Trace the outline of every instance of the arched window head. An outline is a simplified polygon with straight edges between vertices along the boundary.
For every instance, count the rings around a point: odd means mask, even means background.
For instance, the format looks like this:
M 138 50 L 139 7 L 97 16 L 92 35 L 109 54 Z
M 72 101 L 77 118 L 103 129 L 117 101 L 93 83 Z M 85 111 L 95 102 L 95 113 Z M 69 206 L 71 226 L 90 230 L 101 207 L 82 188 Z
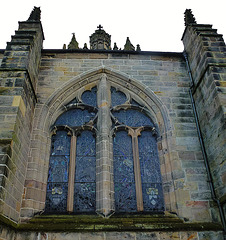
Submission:
M 115 212 L 160 212 L 164 211 L 164 206 L 160 168 L 157 146 L 157 132 L 155 124 L 150 117 L 149 111 L 142 102 L 137 101 L 129 91 L 116 86 L 107 80 L 106 75 L 103 75 L 101 79 L 91 86 L 84 87 L 77 91 L 76 97 L 64 107 L 65 111 L 57 118 L 52 128 L 52 144 L 50 156 L 46 203 L 45 211 L 52 213 L 62 212 L 89 213 L 96 212 L 104 216 L 108 216 Z

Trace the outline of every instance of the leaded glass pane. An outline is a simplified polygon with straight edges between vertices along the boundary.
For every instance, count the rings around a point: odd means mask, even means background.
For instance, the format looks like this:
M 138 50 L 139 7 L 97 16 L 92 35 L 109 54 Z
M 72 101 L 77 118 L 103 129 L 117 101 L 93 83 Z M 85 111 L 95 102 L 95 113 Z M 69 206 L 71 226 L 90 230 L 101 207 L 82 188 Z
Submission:
M 83 125 L 88 122 L 95 117 L 95 113 L 93 112 L 89 112 L 88 110 L 76 109 L 71 109 L 65 112 L 56 120 L 55 125 L 67 125 L 71 127 L 75 126 L 79 126 Z
M 65 212 L 66 212 L 67 204 L 68 185 L 68 183 L 53 183 L 49 182 L 47 185 L 47 191 L 45 208 L 46 212 L 56 213 Z
M 164 210 L 164 201 L 162 188 L 162 184 L 160 183 L 142 183 L 143 202 L 144 210 L 144 211 L 159 212 L 163 212 Z
M 74 206 L 74 212 L 94 212 L 95 210 L 96 203 L 95 202 L 96 200 L 95 195 L 96 195 L 95 191 L 96 185 L 95 187 L 95 182 L 91 182 L 79 183 L 76 182 L 74 188 L 75 193 Z
M 126 131 L 117 132 L 113 142 L 113 146 L 114 168 L 114 175 L 115 197 L 115 207 L 117 212 L 135 212 L 137 209 L 136 201 L 135 182 L 134 171 L 133 158 L 132 143 L 131 138 Z
M 139 145 L 139 151 L 140 165 L 141 173 L 142 187 L 143 197 L 144 211 L 164 211 L 164 207 L 162 187 L 161 180 L 160 163 L 159 162 L 157 146 L 155 138 L 150 131 L 143 131 L 138 139 Z
M 74 212 L 90 212 L 95 211 L 95 190 L 96 168 L 96 152 L 95 148 L 96 148 L 95 138 L 91 131 L 83 131 L 80 136 L 79 135 L 77 139 L 76 156 L 76 164 L 74 194 Z
M 83 92 L 82 97 L 81 97 L 84 104 L 85 104 L 95 107 L 97 106 L 97 87 L 94 87 L 90 90 L 92 91 L 87 91 Z
M 148 126 L 146 125 L 153 126 L 153 124 L 149 117 L 143 113 L 137 110 L 131 109 L 127 109 L 129 110 L 121 110 L 117 112 L 113 112 L 113 115 L 117 118 L 120 123 L 133 127 Z
M 51 149 L 51 156 L 64 155 L 62 156 L 67 155 L 67 157 L 70 153 L 70 137 L 68 136 L 68 132 L 64 131 L 57 131 L 57 133 L 56 134 L 52 136 Z
M 113 87 L 111 87 L 111 105 L 114 106 L 120 105 L 125 103 L 126 101 L 126 96 L 123 92 L 119 91 L 115 91 L 117 90 Z
M 57 131 L 56 135 L 53 135 L 52 138 L 51 152 L 49 166 L 48 181 L 47 185 L 46 208 L 45 206 L 47 212 L 65 212 L 67 207 L 66 204 L 67 204 L 68 182 L 68 175 L 70 147 L 70 137 L 66 131 Z

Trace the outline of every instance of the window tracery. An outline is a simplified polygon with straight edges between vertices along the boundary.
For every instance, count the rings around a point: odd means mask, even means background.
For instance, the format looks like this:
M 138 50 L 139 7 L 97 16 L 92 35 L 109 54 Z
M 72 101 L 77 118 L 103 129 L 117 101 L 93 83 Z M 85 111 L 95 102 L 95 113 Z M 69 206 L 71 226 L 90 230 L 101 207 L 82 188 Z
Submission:
M 53 127 L 52 146 L 50 158 L 48 182 L 47 186 L 46 209 L 47 212 L 74 212 L 79 213 L 95 211 L 105 216 L 109 215 L 113 212 L 151 212 L 155 211 L 159 212 L 164 211 L 164 206 L 160 168 L 158 155 L 155 125 L 147 114 L 148 110 L 134 99 L 131 96 L 128 91 L 122 91 L 113 86 L 108 81 L 104 75 L 97 85 L 92 87 L 88 90 L 80 91 L 77 97 L 66 106 L 66 111 L 58 117 Z

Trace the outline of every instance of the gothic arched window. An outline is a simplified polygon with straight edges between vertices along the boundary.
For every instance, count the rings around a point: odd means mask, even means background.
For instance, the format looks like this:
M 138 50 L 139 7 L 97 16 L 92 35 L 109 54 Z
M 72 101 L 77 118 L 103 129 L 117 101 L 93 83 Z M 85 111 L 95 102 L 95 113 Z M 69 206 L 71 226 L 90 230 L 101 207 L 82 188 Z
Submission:
M 159 160 L 157 146 L 157 132 L 154 124 L 148 114 L 148 109 L 136 102 L 127 90 L 123 92 L 107 81 L 106 77 L 104 74 L 100 81 L 90 87 L 82 88 L 77 94 L 76 98 L 64 107 L 67 110 L 58 117 L 52 129 L 52 138 L 46 201 L 45 212 L 74 212 L 78 213 L 89 212 L 97 212 L 105 216 L 112 214 L 112 212 L 160 212 L 164 211 L 164 204 Z

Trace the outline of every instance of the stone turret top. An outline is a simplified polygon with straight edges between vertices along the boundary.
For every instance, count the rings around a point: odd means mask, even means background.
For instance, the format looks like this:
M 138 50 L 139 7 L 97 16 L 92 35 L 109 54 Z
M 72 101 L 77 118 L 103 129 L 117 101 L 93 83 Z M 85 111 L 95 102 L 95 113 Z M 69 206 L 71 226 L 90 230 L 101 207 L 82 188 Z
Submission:
M 196 21 L 194 16 L 191 10 L 192 9 L 186 9 L 185 13 L 184 14 L 185 27 L 186 26 L 193 24 L 196 24 Z
M 95 49 L 110 50 L 111 48 L 111 35 L 110 35 L 103 30 L 103 27 L 100 25 L 96 27 L 98 28 L 90 37 L 90 49 L 92 49 L 97 50 Z
M 33 21 L 40 21 L 41 17 L 41 12 L 40 7 L 34 7 L 34 8 L 31 13 L 27 21 L 30 21 L 28 22 Z

